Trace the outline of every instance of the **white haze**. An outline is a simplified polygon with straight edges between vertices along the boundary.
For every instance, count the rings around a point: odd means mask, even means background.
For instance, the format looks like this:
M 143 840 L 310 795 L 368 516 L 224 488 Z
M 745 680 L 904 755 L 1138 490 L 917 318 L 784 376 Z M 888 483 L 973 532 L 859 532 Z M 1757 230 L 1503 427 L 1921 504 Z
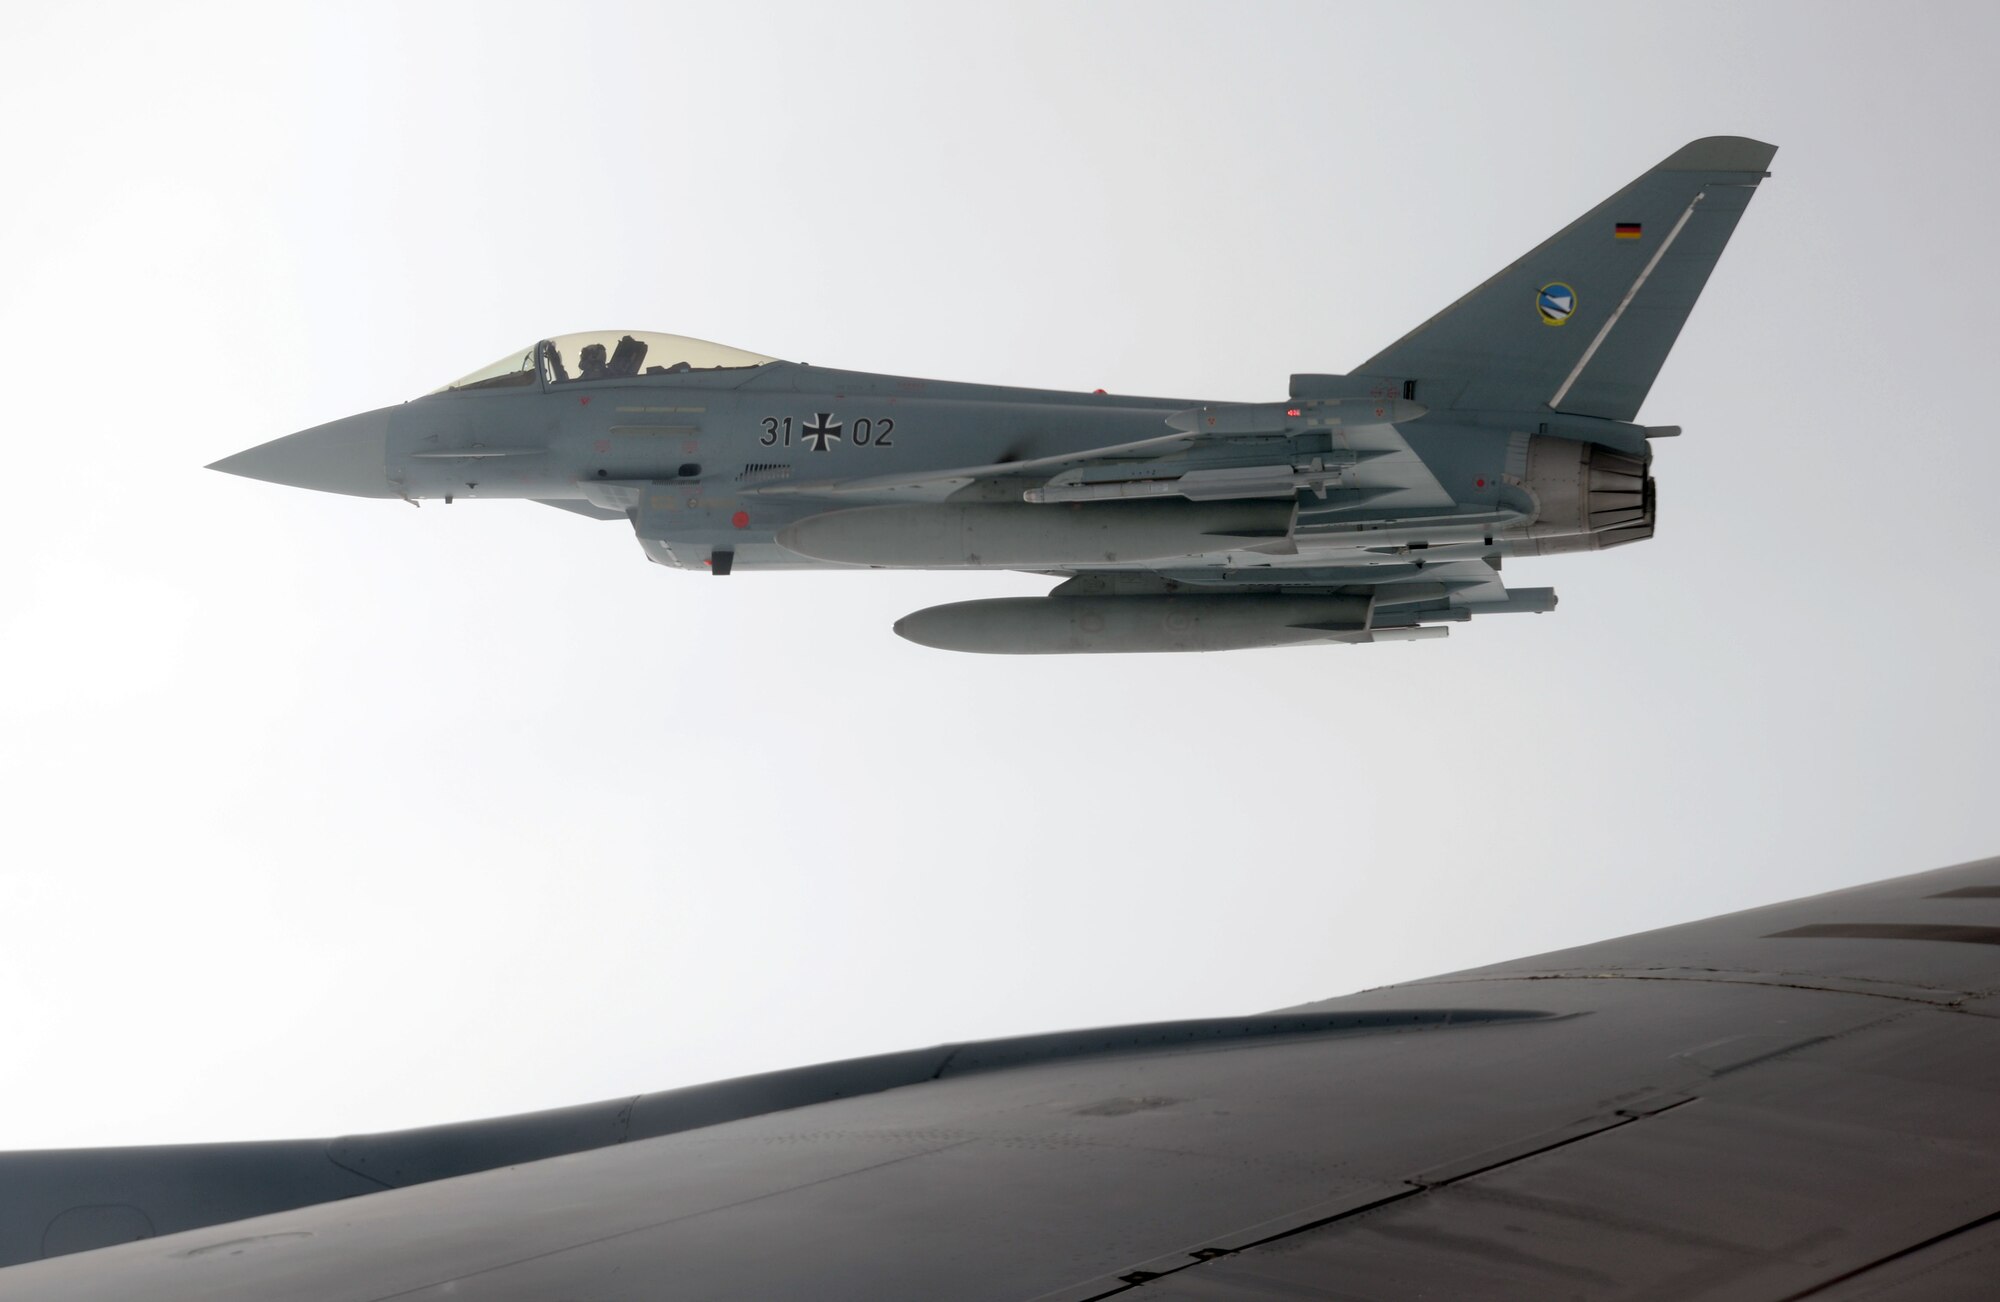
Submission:
M 874 1051 L 1068 1026 L 1259 1011 L 2000 851 L 1992 506 L 2000 461 L 1993 425 L 1994 9 L 1809 4 L 1650 5 L 14 6 L 0 26 L 0 116 L 10 123 L 0 338 L 8 369 L 0 556 L 0 1148 L 352 1133 L 564 1104 Z M 645 564 L 629 530 L 522 503 L 399 504 L 311 494 L 203 471 L 206 462 L 295 429 L 410 397 L 543 334 L 605 326 L 676 331 L 807 362 L 951 379 L 1249 400 L 1281 397 L 1290 371 L 1344 371 L 1694 136 L 1747 133 L 1783 147 L 1642 415 L 1688 432 L 1659 448 L 1660 536 L 1641 547 L 1510 565 L 1511 581 L 1559 588 L 1558 613 L 1486 619 L 1436 643 L 1186 657 L 1003 659 L 933 653 L 890 634 L 900 614 L 945 599 L 1046 589 L 1032 576 L 939 574 L 683 575 Z

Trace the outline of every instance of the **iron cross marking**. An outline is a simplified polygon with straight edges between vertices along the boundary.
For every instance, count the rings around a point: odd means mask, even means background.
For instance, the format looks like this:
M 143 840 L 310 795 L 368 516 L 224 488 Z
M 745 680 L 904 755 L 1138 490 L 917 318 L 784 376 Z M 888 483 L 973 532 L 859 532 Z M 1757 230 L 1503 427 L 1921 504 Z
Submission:
M 842 422 L 832 421 L 832 414 L 827 412 L 818 412 L 814 423 L 802 427 L 801 436 L 812 441 L 812 451 L 823 452 L 827 450 L 829 441 L 841 441 Z

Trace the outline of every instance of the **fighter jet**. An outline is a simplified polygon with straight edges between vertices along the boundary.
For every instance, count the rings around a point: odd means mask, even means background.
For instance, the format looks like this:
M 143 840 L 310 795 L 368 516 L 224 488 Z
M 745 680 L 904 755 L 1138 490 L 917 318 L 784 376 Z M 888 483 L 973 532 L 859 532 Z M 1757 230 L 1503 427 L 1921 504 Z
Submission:
M 736 1299 L 1208 1302 L 1245 1299 L 1724 1300 L 1755 1302 L 1993 1298 L 2000 1238 L 2000 859 L 1989 860 L 1268 1013 L 942 1045 L 507 1118 L 335 1139 L 0 1154 L 0 1299 L 75 1302 L 319 1302 Z M 376 1073 L 364 1054 L 328 1052 L 325 1070 Z
M 1688 145 L 1348 374 L 1293 374 L 1283 399 L 1237 403 L 1011 388 L 820 368 L 675 335 L 609 330 L 544 338 L 413 401 L 331 422 L 227 457 L 210 468 L 308 489 L 410 501 L 516 497 L 632 526 L 649 560 L 720 576 L 767 569 L 898 568 L 1031 571 L 1063 580 L 1047 596 L 958 602 L 914 612 L 894 626 L 904 638 L 939 649 L 1010 654 L 1189 651 L 1432 638 L 1479 614 L 1551 611 L 1552 588 L 1507 589 L 1499 575 L 1505 558 L 1601 550 L 1652 537 L 1656 514 L 1652 443 L 1680 429 L 1636 423 L 1641 404 L 1776 150 L 1746 137 L 1707 137 Z

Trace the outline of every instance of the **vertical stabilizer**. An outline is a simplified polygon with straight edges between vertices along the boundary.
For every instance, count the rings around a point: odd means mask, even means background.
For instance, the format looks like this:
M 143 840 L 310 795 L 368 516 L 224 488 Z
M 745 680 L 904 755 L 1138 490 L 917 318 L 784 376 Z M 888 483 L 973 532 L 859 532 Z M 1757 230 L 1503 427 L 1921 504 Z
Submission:
M 1636 414 L 1777 148 L 1743 137 L 1708 137 L 1691 143 L 1358 368 L 1361 373 L 1415 378 L 1418 400 L 1435 409 L 1525 411 L 1541 409 L 1630 421 Z

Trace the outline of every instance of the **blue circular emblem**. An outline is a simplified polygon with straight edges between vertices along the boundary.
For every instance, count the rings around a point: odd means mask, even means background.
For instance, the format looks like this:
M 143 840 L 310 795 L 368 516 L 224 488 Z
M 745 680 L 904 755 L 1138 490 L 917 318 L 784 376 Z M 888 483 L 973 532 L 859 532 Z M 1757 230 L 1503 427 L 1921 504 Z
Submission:
M 1537 298 L 1537 309 L 1543 324 L 1551 326 L 1563 326 L 1574 313 L 1577 300 L 1576 293 L 1570 285 L 1562 282 L 1553 282 L 1540 287 Z

